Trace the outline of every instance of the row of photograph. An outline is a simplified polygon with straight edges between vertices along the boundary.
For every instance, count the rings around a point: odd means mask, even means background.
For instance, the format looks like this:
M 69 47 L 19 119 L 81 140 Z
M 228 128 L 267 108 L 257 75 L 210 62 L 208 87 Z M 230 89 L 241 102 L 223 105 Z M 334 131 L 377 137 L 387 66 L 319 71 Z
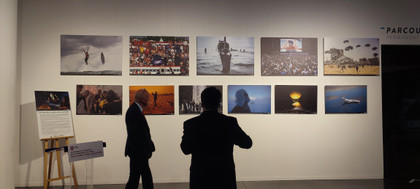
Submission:
M 76 104 L 76 115 L 122 115 L 122 106 L 123 90 L 121 85 L 77 85 Z M 229 114 L 271 114 L 272 99 L 271 94 L 272 86 L 268 85 L 227 85 L 227 103 L 220 102 L 219 112 L 223 114 L 223 106 L 227 104 L 227 110 Z M 274 85 L 274 110 L 276 114 L 317 114 L 318 86 L 286 85 Z M 325 86 L 325 114 L 332 114 L 349 113 L 360 114 L 367 113 L 367 85 L 338 85 L 336 86 Z M 149 93 L 149 105 L 143 109 L 146 115 L 173 115 L 175 111 L 175 95 L 174 86 L 129 86 L 129 100 L 130 106 L 133 102 L 136 91 L 140 89 L 146 89 Z M 200 95 L 203 90 L 208 87 L 215 87 L 223 93 L 223 86 L 193 85 L 180 85 L 178 92 L 178 106 L 179 114 L 198 114 L 202 112 Z M 70 100 L 68 92 L 39 91 L 35 91 L 36 106 L 37 110 L 70 110 Z
M 122 36 L 67 35 L 61 35 L 61 75 L 122 75 L 123 43 Z M 129 36 L 129 75 L 177 75 L 188 76 L 190 72 L 190 37 L 174 36 Z M 254 37 L 206 36 L 197 36 L 196 41 L 196 75 L 254 75 L 255 50 Z M 261 76 L 317 76 L 319 72 L 318 63 L 318 38 L 292 37 L 262 37 L 260 46 L 261 54 Z M 380 45 L 379 38 L 323 38 L 323 75 L 373 76 L 378 76 L 380 72 Z

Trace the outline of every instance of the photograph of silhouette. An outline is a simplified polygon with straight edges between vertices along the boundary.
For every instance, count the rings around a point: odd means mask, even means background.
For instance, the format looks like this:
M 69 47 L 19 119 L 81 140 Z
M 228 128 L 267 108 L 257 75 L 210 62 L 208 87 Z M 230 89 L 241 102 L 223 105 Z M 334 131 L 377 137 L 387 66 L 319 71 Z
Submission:
M 207 37 L 201 36 L 197 38 L 197 75 L 254 75 L 254 37 L 233 37 L 227 36 L 211 37 Z
M 379 38 L 324 38 L 324 75 L 353 75 L 374 76 L 378 76 L 380 72 L 380 43 Z
M 130 86 L 129 89 L 130 105 L 134 102 L 134 98 L 136 91 L 143 88 L 147 90 L 150 96 L 149 97 L 149 105 L 143 109 L 144 114 L 147 115 L 173 115 L 174 113 L 174 86 Z
M 130 75 L 189 75 L 189 37 L 161 36 L 130 36 L 129 52 L 130 58 Z
M 122 115 L 122 85 L 77 85 L 76 88 L 77 93 L 76 94 L 77 99 L 76 102 L 76 115 Z
M 317 38 L 274 38 L 263 37 L 261 40 L 261 75 L 264 76 L 318 76 L 318 49 Z
M 68 92 L 47 91 L 35 91 L 36 110 L 43 110 L 41 111 L 50 110 L 70 110 L 70 105 L 69 96 Z
M 367 113 L 367 85 L 347 85 L 345 86 L 325 86 L 325 114 L 344 113 Z
M 221 85 L 217 86 L 199 85 L 196 85 L 192 86 L 179 86 L 179 114 L 199 114 L 202 112 L 201 95 L 202 92 L 205 88 L 210 87 L 214 87 L 217 89 L 223 94 L 223 88 Z M 222 113 L 223 109 L 222 104 L 223 106 L 223 99 L 222 97 L 218 111 L 220 113 Z
M 280 113 L 303 114 L 317 114 L 317 86 L 309 86 L 287 85 L 275 85 L 275 113 Z
M 266 114 L 271 114 L 271 85 L 228 85 L 228 112 L 231 113 Z
M 122 36 L 105 36 L 83 35 L 61 35 L 61 75 L 122 75 Z

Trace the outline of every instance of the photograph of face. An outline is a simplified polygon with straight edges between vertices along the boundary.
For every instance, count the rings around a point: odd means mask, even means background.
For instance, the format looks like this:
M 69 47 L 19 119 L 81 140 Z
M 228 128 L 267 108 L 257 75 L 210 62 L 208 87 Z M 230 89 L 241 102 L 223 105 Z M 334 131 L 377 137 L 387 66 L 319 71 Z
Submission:
M 318 53 L 317 38 L 274 38 L 263 37 L 261 40 L 261 75 L 264 76 L 317 76 L 318 72 Z
M 61 35 L 61 75 L 122 75 L 122 36 L 105 36 L 83 35 Z
M 378 76 L 380 72 L 380 47 L 379 38 L 324 38 L 324 75 L 357 75 L 374 76 Z
M 142 107 L 145 115 L 173 115 L 174 113 L 174 86 L 129 86 L 130 106 L 134 101 L 134 97 L 137 90 L 141 89 L 145 89 L 148 93 L 149 97 L 149 101 L 147 106 L 146 107 Z
M 36 110 L 44 111 L 45 110 L 70 110 L 70 105 L 69 96 L 68 92 L 45 91 L 44 91 L 35 91 Z
M 197 75 L 254 75 L 254 37 L 232 37 L 228 36 L 210 37 L 206 37 L 197 37 Z
M 271 114 L 271 85 L 228 85 L 228 113 L 238 113 L 259 114 Z
M 130 75 L 189 75 L 189 37 L 163 36 L 130 36 Z
M 122 85 L 77 85 L 76 88 L 77 92 L 76 97 L 77 95 L 76 104 L 76 115 L 122 115 Z
M 367 85 L 346 85 L 344 86 L 325 86 L 325 114 L 340 113 L 367 113 Z
M 223 88 L 221 85 L 217 86 L 201 85 L 195 85 L 193 86 L 179 86 L 179 114 L 198 114 L 202 112 L 201 95 L 202 91 L 208 87 L 214 87 L 220 91 L 223 95 Z M 222 108 L 223 103 L 223 99 L 222 97 L 218 111 L 220 113 L 222 113 L 223 107 Z
M 281 113 L 304 114 L 317 114 L 317 86 L 309 86 L 287 85 L 275 85 L 275 113 Z

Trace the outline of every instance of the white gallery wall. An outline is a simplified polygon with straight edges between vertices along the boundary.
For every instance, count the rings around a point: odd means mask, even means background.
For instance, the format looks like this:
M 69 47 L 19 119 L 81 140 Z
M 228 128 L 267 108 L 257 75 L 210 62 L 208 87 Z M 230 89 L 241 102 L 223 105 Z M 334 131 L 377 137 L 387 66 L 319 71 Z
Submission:
M 0 153 L 1 151 L 0 160 L 0 188 L 14 188 L 15 182 L 15 172 L 17 164 L 18 150 L 18 133 L 19 123 L 18 104 L 17 102 L 19 98 L 17 90 L 18 90 L 17 83 L 17 51 L 18 5 L 16 0 L 2 0 L 0 3 L 0 21 L 1 25 L 0 30 L 0 57 L 2 57 L 0 61 L 1 68 L 0 71 L 0 85 L 3 90 L 0 94 L 0 102 L 1 106 L 0 115 Z
M 79 143 L 100 140 L 106 141 L 105 156 L 94 160 L 93 184 L 110 184 L 125 183 L 128 177 L 129 159 L 123 156 L 126 136 L 124 117 L 129 104 L 128 87 L 132 85 L 175 85 L 175 114 L 147 116 L 156 150 L 150 162 L 155 182 L 187 182 L 189 177 L 190 156 L 184 156 L 179 147 L 182 134 L 182 123 L 194 115 L 178 115 L 178 85 L 224 85 L 224 113 L 227 113 L 227 85 L 272 85 L 272 114 L 234 114 L 241 126 L 253 139 L 254 145 L 249 151 L 235 147 L 234 155 L 238 180 L 333 179 L 378 179 L 383 177 L 381 76 L 323 76 L 323 37 L 380 38 L 382 44 L 419 44 L 418 34 L 407 34 L 408 38 L 396 38 L 402 34 L 386 34 L 386 27 L 419 27 L 419 1 L 382 2 L 367 0 L 350 1 L 344 0 L 255 1 L 247 0 L 155 0 L 151 1 L 137 0 L 77 0 L 67 1 L 45 0 L 21 0 L 19 6 L 21 49 L 19 53 L 21 82 L 20 105 L 21 110 L 19 160 L 16 181 L 17 186 L 43 185 L 43 162 L 42 145 L 39 139 L 35 108 L 34 90 L 69 91 L 74 123 L 75 139 L 71 141 Z M 117 35 L 123 37 L 122 76 L 60 76 L 60 38 L 61 34 L 80 35 Z M 129 76 L 129 35 L 146 36 L 190 36 L 190 76 Z M 253 36 L 255 40 L 255 64 L 253 76 L 196 76 L 196 36 Z M 299 77 L 295 76 L 261 76 L 260 37 L 318 37 L 318 76 Z M 77 84 L 92 85 L 123 85 L 123 115 L 75 115 Z M 318 114 L 274 114 L 274 85 L 318 85 Z M 324 89 L 325 85 L 367 85 L 367 114 L 325 114 Z M 86 162 L 75 163 L 80 184 L 86 183 Z

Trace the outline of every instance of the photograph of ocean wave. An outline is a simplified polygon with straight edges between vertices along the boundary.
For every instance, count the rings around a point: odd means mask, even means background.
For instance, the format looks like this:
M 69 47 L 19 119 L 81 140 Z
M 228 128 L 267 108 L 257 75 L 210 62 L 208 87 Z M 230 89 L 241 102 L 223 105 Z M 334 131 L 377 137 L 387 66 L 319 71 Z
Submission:
M 218 37 L 197 37 L 197 75 L 254 75 L 254 37 L 238 37 L 220 36 Z

